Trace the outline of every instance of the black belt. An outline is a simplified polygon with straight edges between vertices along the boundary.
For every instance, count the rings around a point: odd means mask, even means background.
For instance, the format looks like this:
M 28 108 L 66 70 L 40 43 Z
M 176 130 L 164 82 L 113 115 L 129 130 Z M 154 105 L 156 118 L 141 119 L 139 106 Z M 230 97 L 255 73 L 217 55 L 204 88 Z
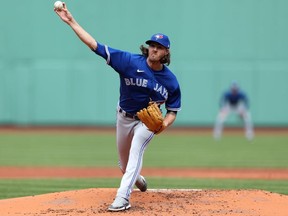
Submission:
M 126 112 L 121 108 L 119 108 L 119 112 L 122 113 L 124 117 L 126 117 L 137 120 L 140 120 L 137 115 L 134 115 Z

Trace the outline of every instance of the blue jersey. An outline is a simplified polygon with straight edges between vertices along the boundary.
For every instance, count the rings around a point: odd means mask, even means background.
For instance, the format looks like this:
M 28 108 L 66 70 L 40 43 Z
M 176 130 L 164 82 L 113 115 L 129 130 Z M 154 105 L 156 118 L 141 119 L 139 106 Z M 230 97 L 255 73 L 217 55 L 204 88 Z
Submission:
M 238 91 L 233 93 L 234 92 L 230 91 L 224 92 L 224 93 L 221 99 L 220 105 L 222 106 L 228 103 L 229 104 L 232 106 L 237 106 L 241 101 L 248 109 L 248 99 L 245 93 L 239 90 Z
M 109 65 L 119 74 L 120 80 L 120 93 L 119 104 L 122 109 L 129 113 L 134 114 L 143 108 L 147 107 L 150 100 L 160 103 L 165 103 L 166 110 L 175 111 L 179 111 L 181 108 L 181 93 L 178 81 L 173 73 L 164 65 L 162 71 L 153 71 L 147 64 L 145 56 L 115 49 L 98 43 L 98 47 L 94 52 L 106 59 L 108 65 Z

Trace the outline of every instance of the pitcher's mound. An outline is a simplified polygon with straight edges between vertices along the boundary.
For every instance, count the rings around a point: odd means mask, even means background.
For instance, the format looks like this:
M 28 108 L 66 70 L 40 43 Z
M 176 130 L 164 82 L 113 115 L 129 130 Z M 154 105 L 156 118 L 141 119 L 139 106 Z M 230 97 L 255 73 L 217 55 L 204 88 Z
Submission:
M 149 215 L 159 216 L 172 215 L 182 216 L 186 215 L 217 216 L 227 215 L 240 216 L 272 216 L 270 215 L 284 216 L 288 216 L 288 196 L 257 190 L 197 190 L 165 189 L 155 190 L 151 189 L 144 193 L 136 190 L 132 193 L 130 202 L 132 207 L 124 213 L 126 215 L 138 216 Z M 19 215 L 36 216 L 42 215 L 51 216 L 62 215 L 77 216 L 108 215 L 123 215 L 124 212 L 108 212 L 107 209 L 113 200 L 117 189 L 90 189 L 55 193 L 33 196 L 0 200 L 0 215 L 19 216 Z

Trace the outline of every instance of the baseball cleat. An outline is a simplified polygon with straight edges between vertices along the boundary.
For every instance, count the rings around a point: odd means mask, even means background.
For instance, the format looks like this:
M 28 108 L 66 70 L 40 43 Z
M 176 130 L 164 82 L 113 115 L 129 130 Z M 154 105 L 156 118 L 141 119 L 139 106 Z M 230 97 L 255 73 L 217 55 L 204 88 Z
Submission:
M 254 137 L 254 136 L 253 132 L 249 131 L 248 132 L 247 131 L 245 135 L 247 139 L 247 140 L 251 141 Z
M 141 192 L 145 192 L 147 189 L 147 183 L 144 177 L 140 175 L 139 176 L 135 184 L 135 185 Z
M 121 197 L 116 197 L 113 203 L 109 206 L 108 210 L 111 211 L 117 212 L 118 211 L 124 211 L 130 208 L 131 206 L 129 202 L 130 201 L 126 199 Z

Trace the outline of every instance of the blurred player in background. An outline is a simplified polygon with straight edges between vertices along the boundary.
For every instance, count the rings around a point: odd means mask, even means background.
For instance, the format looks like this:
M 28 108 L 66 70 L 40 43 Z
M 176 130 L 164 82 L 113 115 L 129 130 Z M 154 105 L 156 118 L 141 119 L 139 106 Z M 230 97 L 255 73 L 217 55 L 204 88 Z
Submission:
M 222 96 L 220 100 L 220 107 L 219 111 L 214 128 L 213 134 L 215 139 L 220 139 L 222 134 L 223 128 L 224 123 L 228 116 L 232 113 L 239 115 L 244 122 L 245 130 L 245 135 L 248 140 L 252 140 L 254 136 L 253 126 L 252 124 L 251 115 L 249 111 L 248 97 L 247 96 L 244 92 L 240 90 L 238 83 L 234 81 L 235 82 L 232 82 L 230 87 L 229 90 L 225 91 Z

